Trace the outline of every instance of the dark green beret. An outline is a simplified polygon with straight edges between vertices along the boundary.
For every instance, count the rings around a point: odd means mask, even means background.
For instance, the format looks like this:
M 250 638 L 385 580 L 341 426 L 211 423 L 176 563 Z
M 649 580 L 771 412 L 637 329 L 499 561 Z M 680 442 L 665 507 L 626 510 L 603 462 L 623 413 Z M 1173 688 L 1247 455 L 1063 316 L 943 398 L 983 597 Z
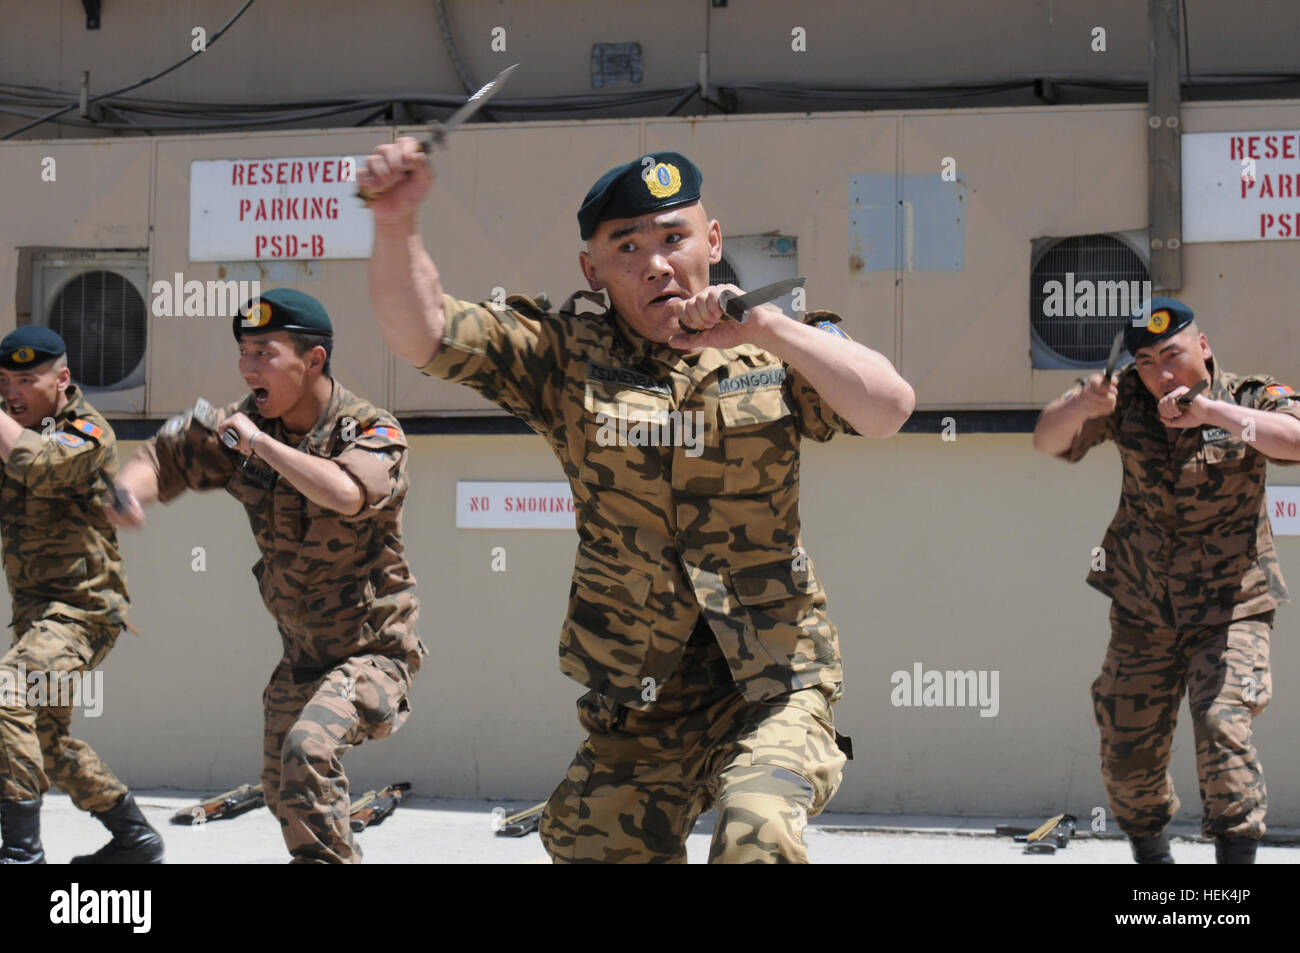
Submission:
M 333 328 L 327 313 L 319 301 L 309 295 L 291 288 L 279 288 L 270 290 L 246 302 L 232 321 L 232 331 L 237 340 L 240 336 L 280 331 L 290 331 L 332 336 Z
M 1194 316 L 1190 308 L 1178 300 L 1167 297 L 1152 297 L 1149 302 L 1149 313 L 1146 308 L 1147 303 L 1143 302 L 1134 313 L 1125 334 L 1125 345 L 1130 354 L 1135 354 L 1138 349 L 1154 345 L 1178 333 L 1193 322 Z
M 650 154 L 614 168 L 602 175 L 587 193 L 577 216 L 582 240 L 589 240 L 601 221 L 634 217 L 699 200 L 702 176 L 698 168 L 687 157 L 675 152 L 660 152 Z
M 65 354 L 66 346 L 59 334 L 47 327 L 32 325 L 27 325 L 12 331 L 0 341 L 0 366 L 13 370 L 20 370 L 32 367 Z

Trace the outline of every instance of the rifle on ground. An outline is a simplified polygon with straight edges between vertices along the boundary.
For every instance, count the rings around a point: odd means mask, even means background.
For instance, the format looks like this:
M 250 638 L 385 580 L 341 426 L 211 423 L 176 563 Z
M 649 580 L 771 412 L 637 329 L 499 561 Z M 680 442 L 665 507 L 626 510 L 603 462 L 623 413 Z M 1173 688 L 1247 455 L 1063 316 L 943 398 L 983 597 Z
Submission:
M 350 814 L 350 827 L 354 833 L 359 832 L 370 826 L 376 826 L 381 823 L 395 811 L 398 805 L 407 795 L 411 787 L 410 782 L 398 782 L 378 791 L 369 791 L 352 803 Z
M 1070 838 L 1076 830 L 1076 816 L 1068 814 L 1060 814 L 1050 818 L 1034 830 L 1006 825 L 996 825 L 995 836 L 1012 836 L 1015 842 L 1026 844 L 1026 853 L 1054 853 L 1058 849 L 1066 849 Z
M 176 812 L 171 819 L 171 824 L 184 825 L 199 825 L 207 821 L 232 818 L 264 805 L 265 799 L 261 785 L 244 784 L 240 787 L 213 797 L 198 804 Z
M 537 830 L 547 802 L 543 802 L 511 815 L 501 817 L 495 830 L 497 836 L 521 837 Z

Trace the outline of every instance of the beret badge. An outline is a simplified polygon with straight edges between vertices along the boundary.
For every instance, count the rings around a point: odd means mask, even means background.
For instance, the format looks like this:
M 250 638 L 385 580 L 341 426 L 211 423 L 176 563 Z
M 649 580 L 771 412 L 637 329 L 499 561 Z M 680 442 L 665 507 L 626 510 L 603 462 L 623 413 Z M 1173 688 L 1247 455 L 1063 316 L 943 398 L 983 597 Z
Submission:
M 667 198 L 675 194 L 680 190 L 682 182 L 680 172 L 676 166 L 668 163 L 660 162 L 652 168 L 648 169 L 644 179 L 650 193 L 656 198 Z

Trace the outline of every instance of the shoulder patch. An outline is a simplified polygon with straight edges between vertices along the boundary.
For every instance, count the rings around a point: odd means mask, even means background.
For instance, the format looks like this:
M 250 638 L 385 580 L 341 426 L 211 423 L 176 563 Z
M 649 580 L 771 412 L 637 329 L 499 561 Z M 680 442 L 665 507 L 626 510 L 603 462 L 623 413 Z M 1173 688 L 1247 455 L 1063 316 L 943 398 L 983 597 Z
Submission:
M 59 443 L 70 448 L 77 448 L 83 446 L 86 442 L 83 438 L 60 430 L 53 435 L 55 440 Z
M 829 321 L 824 321 L 816 324 L 815 326 L 819 329 L 833 334 L 842 338 L 846 338 L 846 336 L 836 325 L 836 324 Z
M 1265 388 L 1264 393 L 1268 396 L 1275 399 L 1295 399 L 1296 392 L 1288 385 L 1274 384 Z
M 395 437 L 400 436 L 400 431 L 394 427 L 383 425 L 377 425 L 369 428 L 361 433 L 361 437 L 377 436 L 382 437 Z
M 104 433 L 103 429 L 91 422 L 81 418 L 77 418 L 73 422 L 71 426 L 75 429 L 97 441 L 102 440 Z

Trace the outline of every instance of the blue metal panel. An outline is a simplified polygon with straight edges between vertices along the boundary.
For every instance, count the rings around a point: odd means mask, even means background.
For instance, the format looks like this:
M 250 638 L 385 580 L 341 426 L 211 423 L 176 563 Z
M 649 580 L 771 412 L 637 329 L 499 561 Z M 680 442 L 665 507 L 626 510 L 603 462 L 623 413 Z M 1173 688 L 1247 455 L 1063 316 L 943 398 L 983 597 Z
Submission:
M 900 230 L 902 234 L 903 268 L 909 271 L 962 271 L 964 266 L 965 209 L 965 183 L 959 178 L 955 181 L 946 181 L 936 175 L 907 175 L 902 177 L 902 198 Z
M 850 202 L 849 267 L 852 272 L 893 270 L 912 271 L 959 271 L 964 269 L 965 209 L 965 183 L 961 180 L 946 182 L 938 174 L 897 176 L 883 173 L 850 176 Z

